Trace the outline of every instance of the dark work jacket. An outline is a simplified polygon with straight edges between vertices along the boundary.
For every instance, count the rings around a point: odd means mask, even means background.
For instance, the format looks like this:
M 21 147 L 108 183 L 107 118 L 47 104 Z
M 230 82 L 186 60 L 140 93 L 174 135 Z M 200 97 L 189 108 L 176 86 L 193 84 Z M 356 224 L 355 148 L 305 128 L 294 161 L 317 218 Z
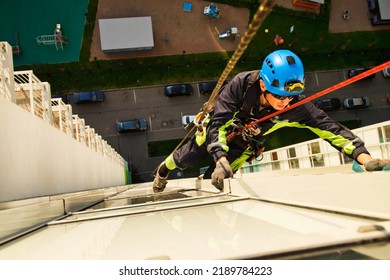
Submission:
M 247 124 L 255 119 L 261 118 L 276 111 L 271 107 L 260 107 L 260 86 L 258 81 L 254 82 L 250 89 L 245 89 L 252 71 L 240 73 L 233 78 L 222 90 L 216 102 L 212 116 L 207 128 L 208 150 L 215 160 L 222 156 L 226 156 L 230 146 L 242 142 L 241 149 L 245 150 L 244 141 L 235 139 L 230 143 L 227 143 L 226 138 L 232 127 L 231 125 L 235 117 L 240 116 L 240 111 L 243 106 L 244 100 L 244 93 L 247 94 L 251 91 L 251 95 L 255 94 L 257 98 L 250 100 L 255 100 L 251 109 L 250 118 L 246 118 L 242 120 L 243 124 Z M 297 107 L 257 124 L 261 131 L 256 137 L 259 141 L 263 141 L 265 136 L 280 128 L 286 127 L 307 128 L 329 143 L 336 149 L 351 158 L 356 160 L 357 156 L 362 153 L 368 153 L 362 140 L 347 128 L 333 120 L 323 111 L 314 106 L 313 102 L 307 102 Z M 300 100 L 298 97 L 290 102 L 290 105 Z

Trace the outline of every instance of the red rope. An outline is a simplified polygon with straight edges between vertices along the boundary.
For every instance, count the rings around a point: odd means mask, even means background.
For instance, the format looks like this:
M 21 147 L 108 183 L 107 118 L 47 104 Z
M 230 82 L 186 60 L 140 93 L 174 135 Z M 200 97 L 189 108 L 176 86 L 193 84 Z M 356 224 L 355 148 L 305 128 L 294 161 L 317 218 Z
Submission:
M 366 77 L 382 70 L 387 67 L 390 67 L 390 59 L 389 61 L 374 67 L 366 71 L 344 81 L 334 85 L 319 92 L 296 103 L 279 111 L 277 111 L 257 120 L 250 123 L 246 125 L 236 132 L 234 132 L 227 136 L 227 143 L 235 136 L 241 133 L 244 129 L 249 128 L 253 125 L 262 122 L 275 116 L 290 110 L 299 106 L 305 103 L 325 95 L 331 92 L 351 84 L 357 81 Z

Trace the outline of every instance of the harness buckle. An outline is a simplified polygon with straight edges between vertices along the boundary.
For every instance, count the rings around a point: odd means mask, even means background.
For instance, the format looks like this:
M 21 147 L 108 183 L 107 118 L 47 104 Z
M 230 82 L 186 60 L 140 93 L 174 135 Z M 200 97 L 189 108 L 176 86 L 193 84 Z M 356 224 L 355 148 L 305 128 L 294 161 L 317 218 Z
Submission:
M 199 132 L 203 132 L 203 127 L 206 127 L 209 121 L 209 113 L 205 114 L 204 115 L 202 111 L 195 116 L 194 122 L 193 120 L 195 126 L 196 126 Z

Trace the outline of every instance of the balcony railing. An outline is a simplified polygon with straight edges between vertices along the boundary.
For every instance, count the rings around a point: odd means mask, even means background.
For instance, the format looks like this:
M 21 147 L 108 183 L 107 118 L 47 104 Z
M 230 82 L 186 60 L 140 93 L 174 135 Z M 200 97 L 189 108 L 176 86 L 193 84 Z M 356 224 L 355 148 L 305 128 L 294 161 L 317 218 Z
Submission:
M 76 115 L 72 114 L 72 106 L 64 103 L 60 98 L 51 98 L 51 89 L 49 83 L 40 81 L 31 70 L 23 71 L 13 71 L 12 48 L 7 42 L 0 42 L 0 95 L 23 108 L 33 115 L 42 119 L 51 125 L 93 150 L 102 154 L 103 156 L 108 157 L 125 167 L 127 163 L 101 136 L 96 133 L 94 129 L 85 124 L 85 120 Z

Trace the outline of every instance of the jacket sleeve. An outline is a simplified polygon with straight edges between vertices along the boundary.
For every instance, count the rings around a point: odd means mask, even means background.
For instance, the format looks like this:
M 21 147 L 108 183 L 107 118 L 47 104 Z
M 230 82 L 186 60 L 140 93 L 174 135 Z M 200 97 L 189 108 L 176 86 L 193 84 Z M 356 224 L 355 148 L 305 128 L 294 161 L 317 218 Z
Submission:
M 356 160 L 357 156 L 363 153 L 370 154 L 365 147 L 363 141 L 349 129 L 330 118 L 325 112 L 315 107 L 313 103 L 308 102 L 287 112 L 283 119 L 286 118 L 289 126 L 309 129 L 321 138 L 326 141 L 336 149 L 351 158 Z
M 215 161 L 223 156 L 227 156 L 228 148 L 226 139 L 227 135 L 227 130 L 233 121 L 235 116 L 239 111 L 243 102 L 243 96 L 245 89 L 246 81 L 249 77 L 251 72 L 245 72 L 237 75 L 223 88 L 216 102 L 212 116 L 207 128 L 208 151 L 213 157 Z

